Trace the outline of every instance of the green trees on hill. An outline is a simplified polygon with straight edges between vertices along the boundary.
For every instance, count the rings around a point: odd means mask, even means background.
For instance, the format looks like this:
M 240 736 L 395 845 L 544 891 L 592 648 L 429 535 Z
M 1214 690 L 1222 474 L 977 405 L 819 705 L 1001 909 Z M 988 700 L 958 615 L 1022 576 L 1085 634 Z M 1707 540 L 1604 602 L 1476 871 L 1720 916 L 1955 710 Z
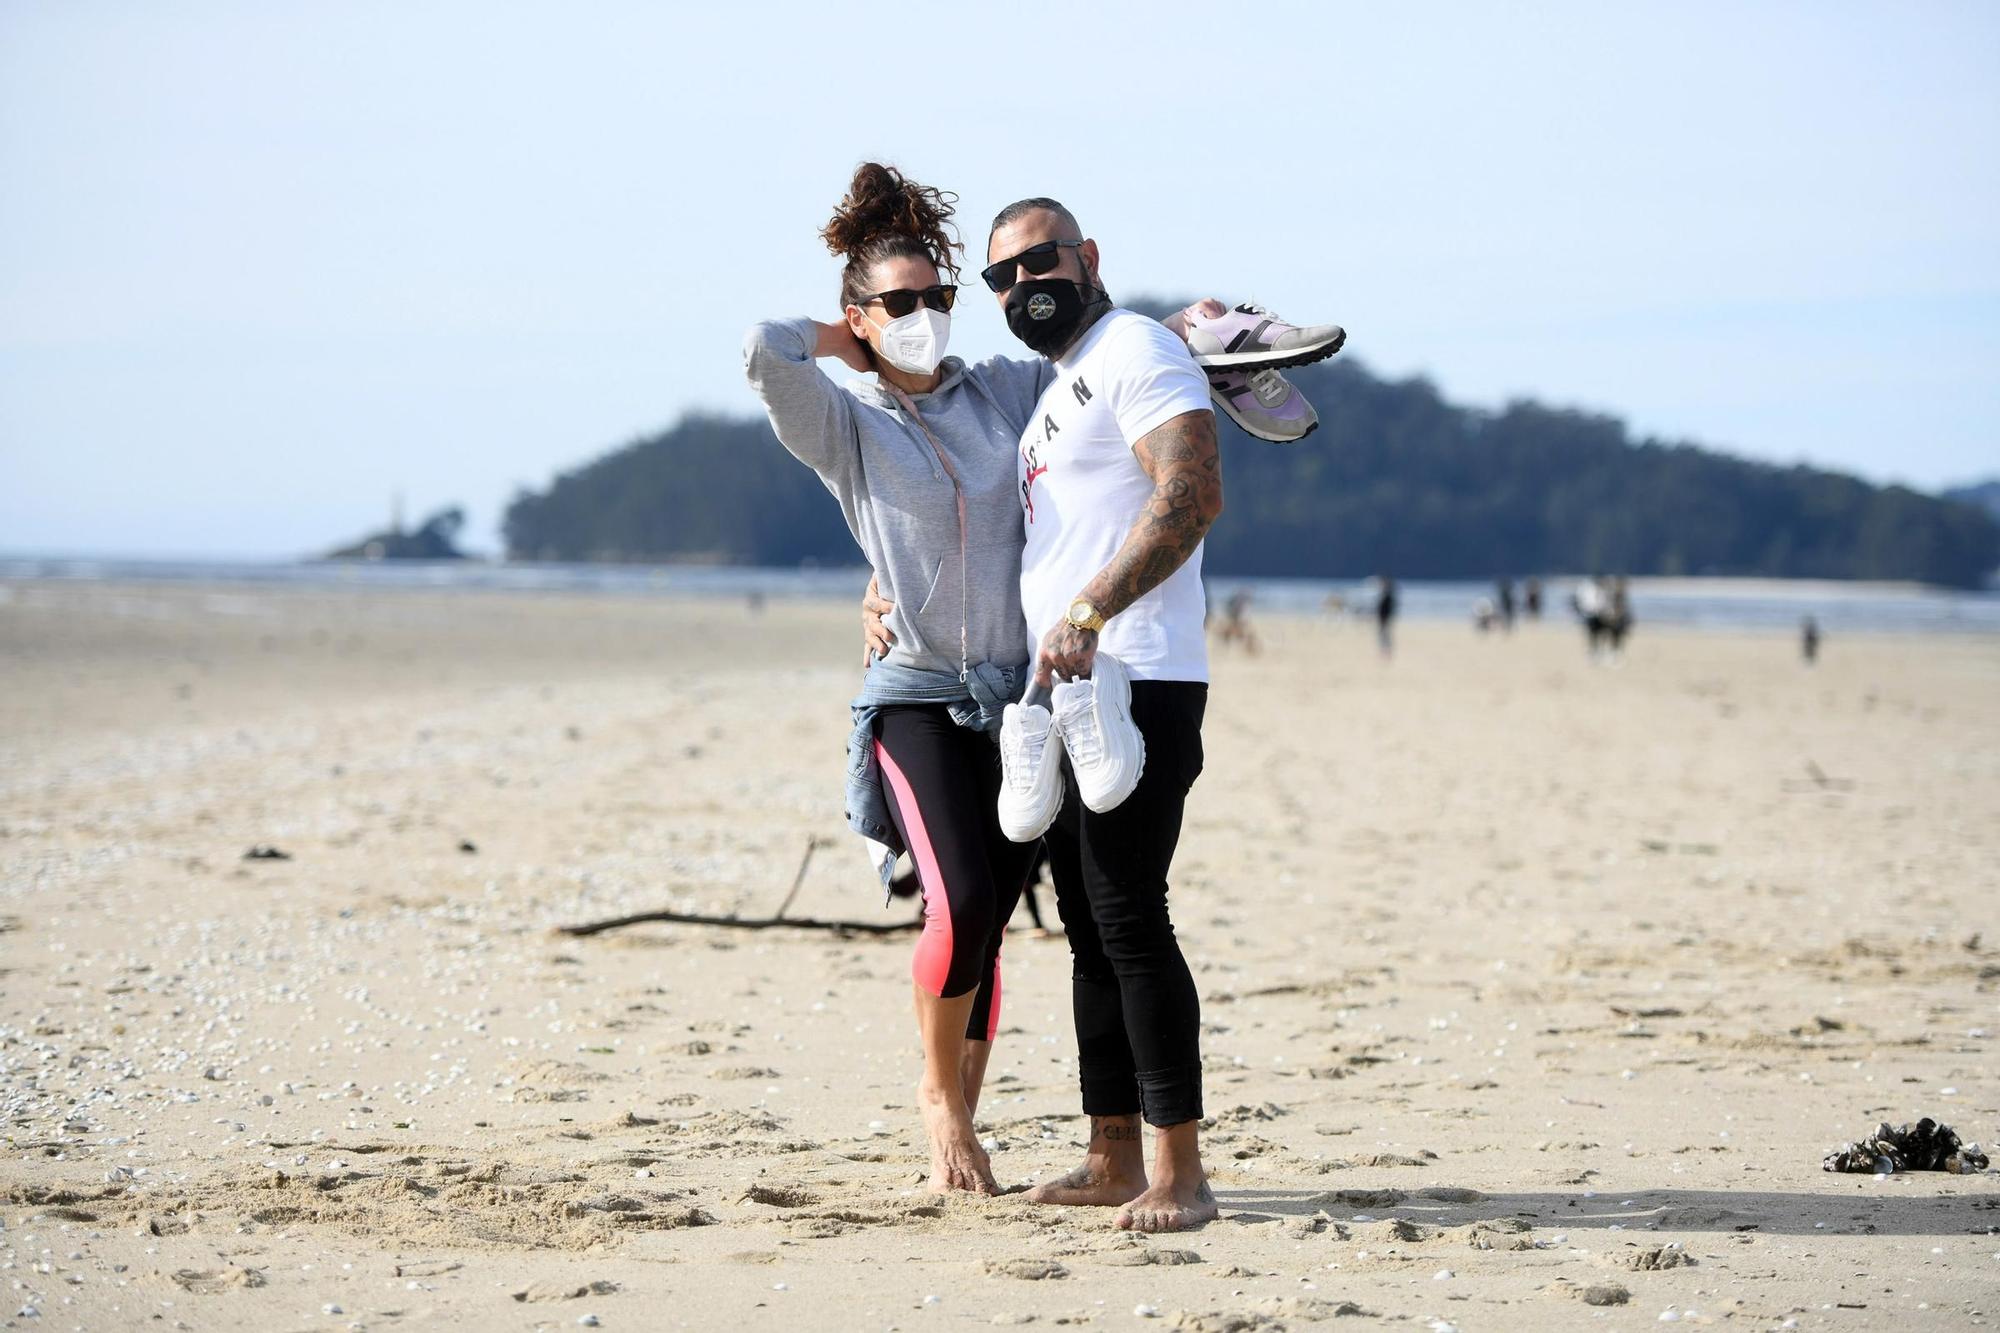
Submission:
M 1225 575 L 1353 578 L 1384 571 L 1406 578 L 1481 578 L 1555 571 L 1916 580 L 1975 587 L 2000 565 L 2000 525 L 1974 507 L 1815 469 L 1754 463 L 1680 443 L 1632 439 L 1617 418 L 1523 401 L 1494 414 L 1450 405 L 1425 380 L 1387 381 L 1344 356 L 1287 373 L 1318 407 L 1323 425 L 1303 443 L 1286 446 L 1253 441 L 1221 417 L 1228 510 L 1208 538 L 1206 568 Z M 817 477 L 786 454 L 762 419 L 692 416 L 556 478 L 545 491 L 518 494 L 504 518 L 508 555 L 518 559 L 852 564 L 860 554 Z
M 557 477 L 545 492 L 518 494 L 505 513 L 503 531 L 509 559 L 578 561 L 680 561 L 784 566 L 813 561 L 834 565 L 857 565 L 861 559 L 837 508 L 818 478 L 782 448 L 765 419 L 691 415 L 661 434 L 638 440 Z

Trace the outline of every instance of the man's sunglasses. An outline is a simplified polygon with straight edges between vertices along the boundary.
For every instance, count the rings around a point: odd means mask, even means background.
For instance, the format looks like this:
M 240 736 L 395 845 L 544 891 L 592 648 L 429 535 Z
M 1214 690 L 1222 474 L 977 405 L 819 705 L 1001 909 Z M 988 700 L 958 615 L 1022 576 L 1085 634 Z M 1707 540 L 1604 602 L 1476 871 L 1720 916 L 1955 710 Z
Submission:
M 1005 292 L 1015 284 L 1017 268 L 1026 270 L 1029 274 L 1038 276 L 1051 272 L 1058 266 L 1061 247 L 1080 247 L 1084 242 L 1080 240 L 1052 240 L 1033 245 L 1012 258 L 997 262 L 982 270 L 980 275 L 989 289 L 996 293 Z
M 860 299 L 854 303 L 862 307 L 880 300 L 890 318 L 902 318 L 914 312 L 920 304 L 941 312 L 950 312 L 955 302 L 957 289 L 956 285 L 935 285 L 921 290 L 909 289 L 894 289 L 881 292 Z

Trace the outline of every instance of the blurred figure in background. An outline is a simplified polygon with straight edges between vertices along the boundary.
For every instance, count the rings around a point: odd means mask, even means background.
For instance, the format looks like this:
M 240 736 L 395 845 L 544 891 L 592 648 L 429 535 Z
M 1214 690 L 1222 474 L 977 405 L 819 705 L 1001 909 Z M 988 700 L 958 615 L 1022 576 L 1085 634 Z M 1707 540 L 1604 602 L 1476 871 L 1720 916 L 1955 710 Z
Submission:
M 1578 584 L 1571 597 L 1571 605 L 1586 630 L 1588 650 L 1592 660 L 1601 660 L 1607 636 L 1607 599 L 1601 576 L 1593 576 Z
M 1393 578 L 1379 574 L 1376 578 L 1375 614 L 1377 623 L 1379 652 L 1386 659 L 1393 655 L 1393 624 L 1397 611 L 1398 599 L 1396 583 Z
M 1621 574 L 1613 581 L 1609 595 L 1605 629 L 1608 640 L 1611 659 L 1615 662 L 1621 659 L 1625 640 L 1633 622 L 1627 578 Z
M 1516 616 L 1516 601 L 1514 585 L 1511 578 L 1502 577 L 1496 584 L 1495 610 L 1501 628 L 1511 633 Z
M 1815 617 L 1809 615 L 1803 618 L 1801 626 L 1801 651 L 1802 659 L 1808 666 L 1816 663 L 1822 633 Z
M 1259 652 L 1260 645 L 1254 630 L 1247 620 L 1247 608 L 1251 600 L 1250 591 L 1239 588 L 1228 596 L 1224 605 L 1223 619 L 1217 634 L 1222 645 L 1239 644 L 1253 657 Z
M 1526 617 L 1531 620 L 1539 620 L 1542 609 L 1542 586 L 1539 579 L 1531 577 L 1524 582 L 1524 603 Z

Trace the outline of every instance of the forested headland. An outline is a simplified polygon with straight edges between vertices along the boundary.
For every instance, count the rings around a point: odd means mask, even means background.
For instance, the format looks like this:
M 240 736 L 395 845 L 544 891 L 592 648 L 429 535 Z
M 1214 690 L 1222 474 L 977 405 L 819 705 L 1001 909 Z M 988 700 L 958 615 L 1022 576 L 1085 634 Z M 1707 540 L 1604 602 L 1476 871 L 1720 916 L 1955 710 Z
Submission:
M 1978 506 L 1810 467 L 1756 463 L 1680 441 L 1637 438 L 1614 416 L 1521 400 L 1493 412 L 1448 403 L 1426 379 L 1388 380 L 1345 352 L 1331 361 L 1286 372 L 1316 406 L 1323 425 L 1301 444 L 1275 445 L 1249 439 L 1220 413 L 1227 510 L 1207 540 L 1206 568 L 1223 575 L 1356 578 L 1379 572 L 1414 579 L 1486 578 L 1550 572 L 1905 580 L 1978 588 L 2000 565 L 2000 523 Z M 698 414 L 564 472 L 541 491 L 521 491 L 509 506 L 502 526 L 510 559 L 587 561 L 693 561 L 758 565 L 859 564 L 859 552 L 819 479 L 783 450 L 763 418 Z

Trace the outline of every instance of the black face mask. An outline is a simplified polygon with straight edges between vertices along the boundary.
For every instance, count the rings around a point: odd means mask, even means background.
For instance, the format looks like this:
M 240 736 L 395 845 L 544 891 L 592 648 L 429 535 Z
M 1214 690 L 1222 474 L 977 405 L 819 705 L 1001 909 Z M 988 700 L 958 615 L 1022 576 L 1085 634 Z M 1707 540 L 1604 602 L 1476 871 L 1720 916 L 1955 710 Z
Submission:
M 1009 291 L 1004 306 L 1006 321 L 1011 332 L 1033 351 L 1043 356 L 1052 357 L 1072 342 L 1089 308 L 1107 297 L 1101 292 L 1092 290 L 1087 299 L 1083 287 L 1073 280 L 1065 278 L 1045 278 L 1017 282 Z

